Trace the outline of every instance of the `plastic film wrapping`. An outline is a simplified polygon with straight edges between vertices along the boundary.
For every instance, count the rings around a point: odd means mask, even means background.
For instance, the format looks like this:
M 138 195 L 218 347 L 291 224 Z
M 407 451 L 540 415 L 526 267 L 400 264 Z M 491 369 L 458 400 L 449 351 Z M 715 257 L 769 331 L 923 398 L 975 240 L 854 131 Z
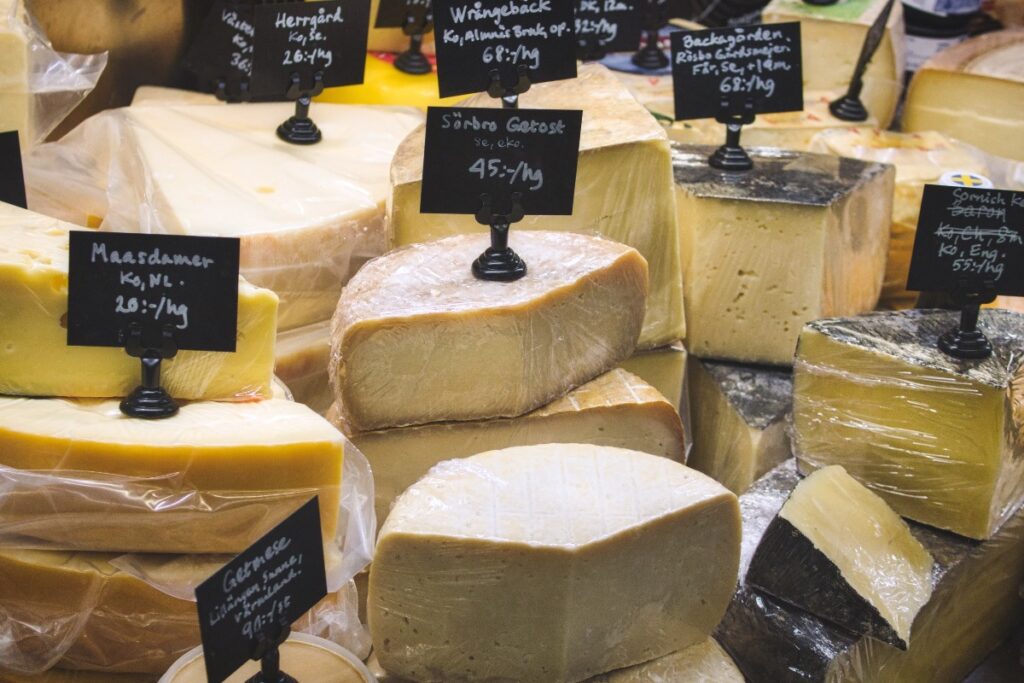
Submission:
M 343 466 L 343 437 L 326 422 L 303 405 L 279 399 L 240 404 L 205 402 L 184 404 L 177 416 L 159 421 L 137 421 L 121 415 L 117 401 L 0 398 L 0 546 L 119 552 L 216 553 L 240 552 L 315 494 L 320 495 L 325 538 L 335 534 Z
M 807 683 L 811 682 L 846 683 L 957 683 L 1021 621 L 1024 605 L 1016 592 L 1024 573 L 1024 509 L 1018 508 L 990 540 L 980 543 L 911 522 L 911 533 L 935 559 L 932 597 L 919 614 L 906 652 L 875 639 L 857 636 L 799 610 L 787 606 L 741 583 L 715 635 L 752 683 Z M 763 477 L 739 500 L 743 516 L 743 548 L 740 574 L 743 578 L 763 534 L 799 480 L 794 461 L 788 461 Z
M 666 132 L 635 99 L 610 71 L 598 64 L 580 65 L 577 79 L 533 85 L 519 100 L 520 107 L 582 109 L 583 114 L 573 216 L 529 216 L 514 225 L 513 234 L 527 230 L 555 230 L 599 235 L 637 249 L 648 262 L 650 270 L 650 294 L 639 349 L 649 349 L 673 343 L 685 337 L 681 276 L 670 157 Z M 391 188 L 388 200 L 388 228 L 391 246 L 404 246 L 464 233 L 483 233 L 488 231 L 470 216 L 423 214 L 419 212 L 425 133 L 421 126 L 411 133 L 398 148 L 390 172 Z M 500 106 L 500 101 L 482 94 L 464 100 L 465 106 L 484 107 Z
M 320 414 L 326 414 L 334 401 L 333 392 L 330 386 L 328 368 L 330 360 L 330 320 L 286 331 L 278 335 L 275 348 L 275 373 L 292 393 L 294 400 L 304 404 Z
M 888 502 L 895 511 L 908 518 L 974 538 L 987 538 L 1003 524 L 1024 497 L 1024 315 L 999 309 L 981 311 L 979 326 L 994 346 L 994 354 L 985 360 L 962 361 L 946 356 L 937 346 L 938 337 L 959 324 L 959 312 L 926 310 L 874 313 L 853 318 L 820 320 L 809 324 L 801 335 L 794 375 L 794 450 L 803 471 L 837 463 Z
M 0 0 L 0 130 L 18 129 L 23 150 L 42 141 L 85 97 L 94 87 L 106 66 L 107 54 L 85 55 L 56 52 L 40 27 L 25 8 L 22 0 Z
M 223 105 L 152 103 L 100 113 L 84 122 L 60 141 L 38 147 L 25 162 L 30 206 L 67 220 L 112 231 L 240 237 L 242 274 L 247 280 L 276 292 L 281 300 L 278 323 L 282 330 L 326 320 L 333 312 L 342 286 L 364 261 L 384 252 L 384 205 L 388 166 L 401 139 L 422 120 L 422 114 L 409 109 L 315 103 L 310 110 L 324 136 L 316 146 L 291 145 L 279 140 L 274 131 L 294 110 L 289 103 Z
M 505 449 L 439 464 L 401 496 L 383 527 L 370 573 L 368 611 L 375 652 L 381 666 L 390 673 L 422 682 L 503 679 L 527 682 L 578 680 L 659 657 L 704 640 L 720 619 L 734 587 L 741 538 L 736 497 L 708 477 L 667 459 L 627 450 L 576 444 L 556 444 Z
M 342 417 L 354 432 L 449 420 L 465 420 L 518 416 L 547 404 L 564 393 L 616 366 L 633 353 L 642 324 L 647 293 L 648 265 L 636 250 L 601 238 L 569 233 L 513 230 L 509 244 L 527 263 L 527 276 L 512 283 L 476 280 L 470 265 L 491 243 L 486 235 L 458 235 L 431 243 L 411 245 L 368 263 L 344 289 L 332 327 L 331 380 Z

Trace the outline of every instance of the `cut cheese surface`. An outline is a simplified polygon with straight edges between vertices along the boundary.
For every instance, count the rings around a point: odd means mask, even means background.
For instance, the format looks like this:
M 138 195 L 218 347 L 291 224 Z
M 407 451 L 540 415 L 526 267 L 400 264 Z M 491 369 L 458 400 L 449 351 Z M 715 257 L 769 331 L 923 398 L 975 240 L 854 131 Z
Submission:
M 1024 508 L 1017 508 L 992 539 L 981 543 L 911 522 L 911 534 L 936 561 L 931 576 L 932 596 L 915 618 L 908 649 L 904 651 L 876 639 L 853 633 L 741 584 L 715 636 L 752 683 L 916 683 L 921 682 L 958 683 L 1018 625 L 1024 605 L 1019 589 L 1024 579 Z M 740 500 L 743 517 L 743 553 L 740 576 L 770 524 L 801 478 L 791 460 L 762 477 Z
M 34 132 L 31 127 L 32 97 L 29 84 L 30 70 L 30 50 L 26 28 L 22 24 L 22 10 L 19 0 L 0 0 L 0 131 L 18 130 L 22 147 L 34 142 Z
M 107 397 L 127 396 L 140 382 L 140 362 L 117 348 L 67 346 L 66 318 L 68 295 L 68 232 L 75 226 L 0 202 L 0 232 L 5 236 L 0 245 L 0 394 L 39 396 Z M 247 400 L 270 396 L 277 299 L 273 292 L 240 281 L 239 287 L 236 353 L 182 351 L 162 364 L 161 385 L 174 397 L 184 399 L 210 399 Z
M 794 376 L 794 449 L 804 472 L 836 463 L 884 499 L 902 516 L 977 539 L 989 538 L 1010 515 L 1024 493 L 1024 314 L 991 308 L 981 312 L 979 327 L 994 346 L 994 354 L 986 360 L 962 361 L 947 356 L 937 348 L 937 338 L 958 324 L 959 314 L 953 311 L 919 310 L 870 314 L 853 318 L 820 320 L 809 324 L 801 335 Z
M 744 683 L 744 677 L 731 658 L 712 637 L 674 653 L 640 665 L 601 675 L 587 681 L 587 683 Z
M 737 494 L 742 493 L 758 478 L 791 455 L 786 418 L 791 409 L 792 375 L 790 370 L 712 361 L 703 361 L 691 356 L 690 365 L 690 404 L 692 408 L 694 444 L 688 465 L 710 476 Z
M 236 552 L 244 549 L 314 495 L 319 495 L 324 538 L 334 537 L 341 481 L 342 437 L 331 425 L 301 404 L 276 399 L 246 403 L 197 402 L 184 404 L 176 417 L 155 421 L 135 420 L 121 414 L 116 400 L 0 398 L 0 479 L 7 494 L 0 498 L 0 535 L 6 543 L 42 547 L 129 552 Z
M 332 325 L 331 379 L 342 416 L 354 432 L 438 421 L 514 417 L 543 406 L 569 390 L 609 370 L 633 353 L 642 323 L 647 289 L 647 264 L 636 250 L 596 237 L 566 233 L 513 231 L 509 244 L 527 263 L 527 276 L 512 283 L 476 280 L 470 266 L 491 242 L 485 235 L 462 235 L 398 250 L 367 264 L 344 290 Z
M 28 163 L 27 177 L 33 189 L 49 196 L 61 195 L 75 213 L 102 216 L 101 230 L 240 237 L 242 276 L 276 292 L 281 299 L 280 328 L 288 329 L 324 320 L 332 314 L 343 284 L 363 262 L 384 252 L 383 219 L 388 167 L 400 140 L 422 120 L 421 113 L 408 109 L 315 103 L 310 111 L 324 137 L 317 145 L 292 145 L 277 138 L 276 127 L 294 112 L 289 103 L 231 104 L 143 103 L 94 116 L 62 140 L 36 150 Z M 62 183 L 72 186 L 72 192 L 62 191 Z
M 906 523 L 880 498 L 851 477 L 841 466 L 833 465 L 815 471 L 798 484 L 763 537 L 746 576 L 746 583 L 788 603 L 858 634 L 867 635 L 907 650 L 914 619 L 931 598 L 933 558 L 912 534 Z
M 704 640 L 719 619 L 734 587 L 740 540 L 735 496 L 707 477 L 668 459 L 622 449 L 566 444 L 505 449 L 440 464 L 401 497 L 382 529 L 370 575 L 368 611 L 375 652 L 384 670 L 417 681 L 511 680 L 527 682 L 579 681 L 590 676 L 650 660 Z
M 1014 28 L 976 36 L 936 54 L 916 72 L 908 90 L 902 126 L 905 131 L 935 130 L 975 146 L 993 155 L 1024 161 L 1024 131 L 1019 118 L 1024 104 L 1024 28 Z
M 848 0 L 828 5 L 818 5 L 796 0 L 772 0 L 762 11 L 763 23 L 800 21 L 803 64 L 802 72 L 805 91 L 822 90 L 845 94 L 855 69 L 868 30 L 883 9 L 887 0 Z M 901 90 L 905 66 L 902 4 L 896 2 L 893 7 L 886 25 L 884 36 L 866 71 L 861 99 L 871 116 L 885 128 L 892 122 Z
M 683 418 L 685 423 L 688 419 L 688 412 L 686 404 L 686 369 L 687 353 L 682 342 L 678 342 L 669 346 L 638 352 L 620 364 L 621 368 L 633 374 L 654 387 L 666 398 L 670 401 Z
M 573 216 L 529 216 L 514 225 L 513 232 L 538 229 L 596 234 L 636 248 L 649 263 L 651 291 L 639 347 L 645 349 L 670 344 L 685 336 L 683 314 L 682 283 L 669 148 L 666 133 L 610 71 L 600 65 L 582 65 L 577 79 L 534 85 L 520 99 L 520 107 L 582 109 L 583 116 Z M 391 193 L 388 202 L 390 235 L 394 246 L 430 241 L 456 234 L 486 232 L 486 227 L 476 223 L 473 217 L 419 213 L 425 132 L 420 127 L 401 143 L 391 168 Z M 499 106 L 498 101 L 482 94 L 465 100 L 466 106 Z
M 889 251 L 880 301 L 880 307 L 899 309 L 913 307 L 918 293 L 905 290 L 923 192 L 924 184 L 936 183 L 947 171 L 960 171 L 988 176 L 989 170 L 985 161 L 977 151 L 933 130 L 916 133 L 899 133 L 866 128 L 826 131 L 815 137 L 811 145 L 812 151 L 875 162 L 890 164 L 895 167 L 895 183 Z
M 887 165 L 808 153 L 763 149 L 749 150 L 754 161 L 753 169 L 740 174 L 710 168 L 707 159 L 714 147 L 675 144 L 673 154 L 682 242 L 689 351 L 697 357 L 777 365 L 791 365 L 797 338 L 804 323 L 817 318 L 872 310 L 877 302 L 884 274 L 891 216 L 893 170 Z
M 290 390 L 295 401 L 305 404 L 318 413 L 325 414 L 332 404 L 334 399 L 329 380 L 328 367 L 330 360 L 330 320 L 279 333 L 277 337 L 275 349 L 275 374 Z
M 624 448 L 662 456 L 680 462 L 685 461 L 685 441 L 682 423 L 674 407 L 656 389 L 624 370 L 615 369 L 573 390 L 566 395 L 539 409 L 518 418 L 438 423 L 402 428 L 349 434 L 353 442 L 369 461 L 374 475 L 377 521 L 383 523 L 397 497 L 439 462 L 502 448 L 550 443 L 583 443 Z M 333 410 L 327 418 L 342 430 L 346 428 Z

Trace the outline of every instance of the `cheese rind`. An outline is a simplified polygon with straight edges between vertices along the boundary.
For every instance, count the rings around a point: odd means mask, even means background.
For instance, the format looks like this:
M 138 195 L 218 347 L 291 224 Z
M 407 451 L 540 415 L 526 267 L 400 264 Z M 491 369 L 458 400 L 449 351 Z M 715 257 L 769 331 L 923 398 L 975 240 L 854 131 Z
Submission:
M 786 418 L 791 409 L 792 374 L 789 370 L 701 360 L 691 356 L 689 373 L 693 419 L 694 447 L 687 464 L 718 481 L 735 493 L 740 494 L 765 473 L 789 457 L 791 452 Z
M 177 416 L 157 421 L 134 420 L 121 415 L 116 400 L 0 398 L 0 478 L 5 495 L 0 498 L 0 537 L 6 545 L 119 552 L 208 553 L 238 552 L 246 548 L 314 495 L 319 495 L 323 536 L 334 538 L 341 483 L 342 437 L 328 423 L 303 405 L 278 399 L 247 403 L 196 402 L 183 405 Z
M 815 471 L 797 485 L 761 540 L 745 578 L 747 585 L 763 591 L 787 603 L 856 633 L 882 640 L 906 651 L 914 620 L 931 597 L 933 558 L 913 536 L 907 524 L 880 498 L 848 475 L 841 466 L 831 466 Z
M 513 232 L 540 229 L 595 234 L 636 248 L 648 262 L 650 270 L 650 295 L 639 347 L 647 349 L 669 344 L 685 337 L 678 229 L 676 223 L 669 148 L 665 131 L 611 73 L 601 65 L 582 65 L 577 79 L 535 85 L 518 100 L 521 107 L 583 109 L 583 115 L 573 216 L 529 216 L 514 225 Z M 391 244 L 397 246 L 430 241 L 456 234 L 486 232 L 486 227 L 476 223 L 472 216 L 425 214 L 419 212 L 425 132 L 420 127 L 401 143 L 392 163 L 388 215 Z M 465 106 L 500 106 L 500 101 L 481 94 L 465 100 Z
M 283 332 L 278 335 L 275 348 L 275 374 L 290 390 L 295 401 L 305 404 L 319 414 L 326 414 L 334 401 L 333 392 L 330 386 L 328 368 L 330 361 L 330 320 Z
M 577 388 L 546 406 L 518 418 L 438 423 L 395 429 L 348 434 L 354 444 L 369 460 L 374 476 L 377 521 L 383 522 L 397 497 L 441 461 L 509 447 L 553 443 L 583 443 L 624 448 L 666 457 L 679 462 L 685 462 L 685 443 L 682 423 L 674 407 L 658 391 L 635 376 L 621 369 L 615 369 Z M 345 432 L 346 427 L 335 408 L 327 418 Z
M 0 394 L 28 396 L 113 397 L 128 395 L 140 382 L 140 362 L 117 348 L 68 346 L 65 319 L 68 303 L 68 232 L 75 226 L 0 202 L 0 230 L 5 236 L 0 246 Z M 270 396 L 277 299 L 273 292 L 240 281 L 239 290 L 236 352 L 182 351 L 161 365 L 161 384 L 173 397 L 192 400 L 209 399 L 246 400 Z
M 706 162 L 714 147 L 673 144 L 673 156 L 682 244 L 689 351 L 697 357 L 790 366 L 800 329 L 807 321 L 834 315 L 849 315 L 874 309 L 881 288 L 888 245 L 894 172 L 890 166 L 809 153 L 762 149 L 750 149 L 754 168 L 739 174 L 714 169 Z
M 804 472 L 836 463 L 888 502 L 902 516 L 973 538 L 987 539 L 1001 526 L 1024 495 L 1024 315 L 992 308 L 981 312 L 979 326 L 996 349 L 990 359 L 960 362 L 937 349 L 938 337 L 959 324 L 957 311 L 916 310 L 870 314 L 853 318 L 820 320 L 809 324 L 801 335 L 794 375 L 794 449 Z
M 703 640 L 718 621 L 733 588 L 740 540 L 735 496 L 705 476 L 665 458 L 619 449 L 578 445 L 544 445 L 495 451 L 438 465 L 400 498 L 382 529 L 370 575 L 368 611 L 375 651 L 384 670 L 419 681 L 510 680 L 529 682 L 574 681 L 655 658 Z
M 510 245 L 527 263 L 527 276 L 510 283 L 479 280 L 471 273 L 471 264 L 491 243 L 484 235 L 462 235 L 398 250 L 367 264 L 344 290 L 332 325 L 331 379 L 343 418 L 355 432 L 440 421 L 516 417 L 546 404 L 567 391 L 607 371 L 633 354 L 642 323 L 647 286 L 647 264 L 636 250 L 600 238 L 566 233 L 519 231 L 510 235 Z

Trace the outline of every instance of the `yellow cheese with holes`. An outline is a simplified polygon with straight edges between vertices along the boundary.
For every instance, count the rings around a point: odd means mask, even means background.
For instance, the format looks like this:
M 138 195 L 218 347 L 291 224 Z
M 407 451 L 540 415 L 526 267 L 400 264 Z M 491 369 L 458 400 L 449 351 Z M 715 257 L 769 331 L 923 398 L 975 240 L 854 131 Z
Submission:
M 513 232 L 540 229 L 596 234 L 636 248 L 649 263 L 651 289 L 639 348 L 645 349 L 670 344 L 685 336 L 682 296 L 682 280 L 669 148 L 666 133 L 611 72 L 597 64 L 580 66 L 578 79 L 535 85 L 519 99 L 523 108 L 550 108 L 583 109 L 583 116 L 573 216 L 528 216 L 513 226 Z M 469 215 L 420 214 L 424 132 L 421 127 L 408 136 L 399 147 L 391 167 L 391 192 L 388 203 L 390 236 L 394 246 L 431 241 L 458 233 L 487 232 Z M 500 102 L 481 94 L 464 101 L 467 106 L 487 107 L 500 106 Z
M 140 361 L 118 348 L 68 346 L 65 322 L 68 297 L 68 232 L 75 226 L 6 204 L 0 204 L 0 287 L 0 394 L 31 396 L 113 397 L 127 396 L 140 382 Z M 236 352 L 180 351 L 174 358 L 162 362 L 161 384 L 175 398 L 247 400 L 270 396 L 278 299 L 273 292 L 239 281 Z
M 554 444 L 505 449 L 442 463 L 402 495 L 382 529 L 370 573 L 368 611 L 371 634 L 380 666 L 393 674 L 423 682 L 514 679 L 523 683 L 573 681 L 654 659 L 705 640 L 720 619 L 735 587 L 739 559 L 740 523 L 736 497 L 709 478 L 669 459 L 623 449 L 575 444 Z
M 330 360 L 330 320 L 282 332 L 278 335 L 275 350 L 275 374 L 289 389 L 294 400 L 308 406 L 318 413 L 325 414 L 334 400 L 329 381 L 328 367 Z
M 121 552 L 226 553 L 242 551 L 314 495 L 319 495 L 324 538 L 334 537 L 341 482 L 342 437 L 330 424 L 301 404 L 278 399 L 244 403 L 197 402 L 184 404 L 176 416 L 151 422 L 122 416 L 116 400 L 43 399 L 0 397 L 0 478 L 5 479 L 5 495 L 0 498 L 0 536 L 2 543 L 57 548 Z

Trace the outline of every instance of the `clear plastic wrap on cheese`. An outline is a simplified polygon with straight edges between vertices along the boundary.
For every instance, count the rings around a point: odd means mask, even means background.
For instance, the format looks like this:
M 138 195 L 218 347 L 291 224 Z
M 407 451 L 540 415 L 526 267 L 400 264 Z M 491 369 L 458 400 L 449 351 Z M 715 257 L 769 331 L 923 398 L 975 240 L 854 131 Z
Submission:
M 552 230 L 596 234 L 638 249 L 650 267 L 650 295 L 639 347 L 645 349 L 666 345 L 685 337 L 678 228 L 676 223 L 669 144 L 664 130 L 607 68 L 597 64 L 581 65 L 577 79 L 537 84 L 519 98 L 520 107 L 582 109 L 583 114 L 573 216 L 529 216 L 514 225 L 513 232 L 527 230 Z M 388 227 L 392 247 L 430 241 L 457 234 L 486 232 L 487 227 L 479 225 L 471 215 L 420 214 L 421 186 L 425 132 L 421 126 L 399 145 L 390 171 L 391 189 L 388 201 Z M 468 98 L 463 104 L 476 107 L 500 107 L 500 101 L 483 94 Z
M 1024 603 L 1018 591 L 1024 578 L 1024 507 L 1018 507 L 991 539 L 980 543 L 915 523 L 909 524 L 914 537 L 936 561 L 931 575 L 932 595 L 915 619 L 908 649 L 904 651 L 874 638 L 856 635 L 748 587 L 742 579 L 761 538 L 800 479 L 793 461 L 787 461 L 766 475 L 739 499 L 743 517 L 743 547 L 740 572 L 741 582 L 715 636 L 752 683 L 958 683 L 1020 623 Z
M 369 578 L 368 616 L 375 651 L 381 666 L 390 673 L 425 683 L 477 680 L 512 680 L 528 683 L 569 682 L 647 661 L 703 641 L 718 622 L 734 588 L 739 551 L 739 521 L 736 497 L 711 479 L 669 459 L 623 449 L 575 444 L 553 444 L 505 449 L 440 464 L 401 496 L 382 529 Z
M 848 318 L 818 320 L 807 325 L 801 334 L 794 373 L 793 448 L 804 472 L 836 463 L 887 501 L 902 516 L 976 539 L 990 538 L 1024 498 L 1024 314 L 998 309 L 982 310 L 978 325 L 993 345 L 994 355 L 984 360 L 960 360 L 946 355 L 937 346 L 938 337 L 959 324 L 959 312 L 932 310 L 883 312 Z
M 330 320 L 283 332 L 278 335 L 275 348 L 275 374 L 289 389 L 295 401 L 305 404 L 321 415 L 325 414 L 334 402 L 333 392 L 330 386 L 328 368 L 330 360 Z
M 177 104 L 158 102 L 104 112 L 89 119 L 58 142 L 38 147 L 25 162 L 30 205 L 70 221 L 111 231 L 239 237 L 241 241 L 241 273 L 247 280 L 276 292 L 280 298 L 279 328 L 288 329 L 325 320 L 332 314 L 343 284 L 362 263 L 385 250 L 383 219 L 388 167 L 400 140 L 422 120 L 422 114 L 411 109 L 315 103 L 310 112 L 324 136 L 318 145 L 292 145 L 279 139 L 274 130 L 295 111 L 290 103 L 235 104 Z
M 102 398 L 127 396 L 140 382 L 140 361 L 119 348 L 67 346 L 66 318 L 68 302 L 68 234 L 74 225 L 0 202 L 0 335 L 0 395 L 88 397 Z M 273 292 L 239 281 L 236 352 L 182 351 L 161 365 L 161 384 L 173 397 L 191 400 L 249 400 L 270 397 L 277 300 Z
M 0 398 L 0 546 L 116 552 L 217 553 L 242 551 L 314 495 L 320 495 L 324 537 L 334 537 L 343 468 L 343 436 L 304 405 L 278 399 L 245 403 L 198 402 L 183 404 L 177 416 L 157 421 L 136 420 L 121 414 L 116 400 Z
M 342 417 L 355 432 L 442 421 L 516 417 L 543 406 L 573 388 L 609 370 L 633 354 L 641 328 L 647 291 L 647 263 L 636 250 L 598 237 L 543 231 L 513 231 L 508 242 L 527 264 L 526 276 L 510 283 L 476 279 L 471 270 L 472 262 L 491 244 L 487 235 L 459 235 L 397 250 L 367 264 L 344 289 L 332 326 L 331 380 Z

